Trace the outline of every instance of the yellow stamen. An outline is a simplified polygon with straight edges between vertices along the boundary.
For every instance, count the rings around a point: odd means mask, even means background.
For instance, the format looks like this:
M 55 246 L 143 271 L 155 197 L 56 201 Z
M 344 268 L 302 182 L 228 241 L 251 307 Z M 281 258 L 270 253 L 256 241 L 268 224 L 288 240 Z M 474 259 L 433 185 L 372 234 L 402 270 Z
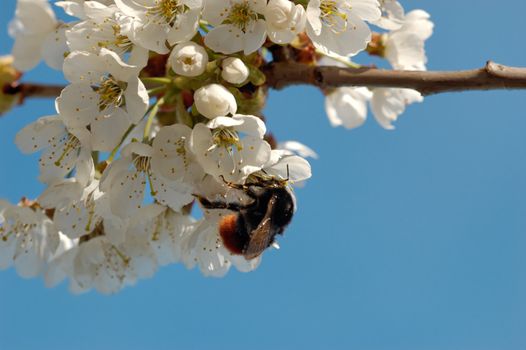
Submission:
M 131 261 L 131 258 L 127 256 L 118 249 L 117 247 L 113 246 L 112 245 L 112 249 L 123 262 L 125 266 L 128 266 L 130 261 Z
M 156 5 L 148 10 L 147 14 L 151 16 L 158 17 L 166 24 L 173 25 L 178 15 L 184 13 L 189 9 L 185 5 L 181 4 L 179 0 L 157 0 Z
M 64 158 L 69 155 L 72 151 L 77 151 L 81 144 L 80 141 L 77 137 L 72 134 L 68 134 L 68 139 L 64 145 L 64 149 L 62 153 L 55 163 L 54 162 L 55 166 L 60 166 Z
M 101 111 L 111 106 L 115 107 L 119 107 L 124 104 L 124 92 L 126 88 L 126 84 L 118 82 L 111 76 L 107 76 L 109 77 L 105 77 L 100 85 L 97 89 L 97 93 L 99 94 L 99 110 Z
M 231 24 L 240 29 L 246 31 L 248 27 L 252 22 L 257 21 L 258 17 L 257 13 L 253 11 L 247 0 L 244 1 L 244 2 L 233 5 L 225 23 Z
M 322 0 L 320 5 L 321 15 L 321 21 L 332 29 L 337 32 L 342 32 L 346 30 L 348 25 L 347 20 L 347 16 L 346 12 L 351 10 L 350 5 L 346 4 L 341 4 L 338 7 L 338 2 L 335 0 Z M 345 8 L 340 8 L 341 5 Z
M 223 147 L 229 149 L 231 149 L 234 145 L 238 151 L 242 150 L 242 145 L 238 133 L 234 129 L 230 128 L 218 128 L 213 131 L 213 142 L 216 147 Z

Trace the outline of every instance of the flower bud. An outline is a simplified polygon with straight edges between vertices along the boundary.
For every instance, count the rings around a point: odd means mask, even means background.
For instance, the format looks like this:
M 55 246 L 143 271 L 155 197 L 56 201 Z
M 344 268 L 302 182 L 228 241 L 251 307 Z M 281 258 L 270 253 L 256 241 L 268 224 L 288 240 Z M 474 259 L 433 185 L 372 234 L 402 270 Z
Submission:
M 209 84 L 211 85 L 204 86 L 198 89 L 194 94 L 194 101 L 198 112 L 207 118 L 212 119 L 218 116 L 226 116 L 229 114 L 235 114 L 237 110 L 237 104 L 234 95 L 221 85 L 217 84 Z
M 181 43 L 175 46 L 170 55 L 168 61 L 175 73 L 183 76 L 192 77 L 200 75 L 205 71 L 208 60 L 208 56 L 205 49 L 201 46 L 193 42 L 184 42 L 186 43 Z
M 13 56 L 0 56 L 0 115 L 7 112 L 12 108 L 15 103 L 17 103 L 20 97 L 19 94 L 8 94 L 4 93 L 4 88 L 8 86 L 14 82 L 20 77 L 20 73 L 13 67 Z
M 306 14 L 305 10 L 301 4 L 295 5 L 292 1 L 286 0 L 270 0 L 268 3 L 264 13 L 267 26 L 268 36 L 271 41 L 280 44 L 286 44 L 291 42 L 295 39 L 296 35 L 304 31 L 306 20 Z
M 222 63 L 222 71 L 221 75 L 224 80 L 232 84 L 241 84 L 246 81 L 249 75 L 249 70 L 248 68 L 241 59 L 233 57 L 229 57 L 224 59 Z

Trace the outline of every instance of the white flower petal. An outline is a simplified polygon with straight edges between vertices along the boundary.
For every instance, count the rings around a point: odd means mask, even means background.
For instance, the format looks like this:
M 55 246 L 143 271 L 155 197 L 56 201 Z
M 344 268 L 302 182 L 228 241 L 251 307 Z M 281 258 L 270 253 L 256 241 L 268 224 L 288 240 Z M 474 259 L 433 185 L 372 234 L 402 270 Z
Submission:
M 267 37 L 266 24 L 264 20 L 261 19 L 256 22 L 254 26 L 247 31 L 243 37 L 244 44 L 243 49 L 245 55 L 248 55 L 258 50 L 264 43 Z
M 38 198 L 38 202 L 43 208 L 56 209 L 61 209 L 80 199 L 83 193 L 84 187 L 82 184 L 73 179 L 67 179 L 54 183 L 50 184 Z
M 60 96 L 56 100 L 56 107 L 66 125 L 70 127 L 81 127 L 89 125 L 94 120 L 98 113 L 98 108 L 99 96 L 92 88 L 90 84 L 86 83 L 75 83 L 67 86 L 63 89 Z
M 62 25 L 47 35 L 43 43 L 42 50 L 42 56 L 47 65 L 52 68 L 58 70 L 62 70 L 64 59 L 65 53 L 69 51 L 66 41 L 66 30 L 69 29 L 67 25 Z
M 189 10 L 188 12 L 178 15 L 173 26 L 167 34 L 167 40 L 170 45 L 172 45 L 186 41 L 191 40 L 193 36 L 197 33 L 199 26 L 200 8 L 198 8 L 193 10 Z
M 419 92 L 414 90 L 406 89 L 383 88 L 373 89 L 373 96 L 371 102 L 371 107 L 374 117 L 382 127 L 388 130 L 394 129 L 393 122 L 397 120 L 398 116 L 404 112 L 407 105 L 417 102 L 422 102 L 423 98 Z
M 124 147 L 121 152 L 122 156 L 125 157 L 130 156 L 134 154 L 147 157 L 151 157 L 154 155 L 154 151 L 153 147 L 147 144 L 139 142 L 132 142 Z
M 302 157 L 306 158 L 310 158 L 317 159 L 319 158 L 318 154 L 312 149 L 306 145 L 297 141 L 283 141 L 278 144 L 278 148 L 286 150 L 297 154 Z
M 145 23 L 135 22 L 133 32 L 129 33 L 130 39 L 134 41 L 137 44 L 145 48 L 155 52 L 159 54 L 167 54 L 169 50 L 166 44 L 167 32 L 169 29 L 152 22 Z
M 153 142 L 153 146 L 155 153 L 151 161 L 151 165 L 152 171 L 156 172 L 170 180 L 177 180 L 184 177 L 190 162 L 190 155 L 186 148 L 187 143 L 191 133 L 191 129 L 185 125 L 179 124 L 174 125 L 161 128 Z
M 226 54 L 230 54 L 244 50 L 244 42 L 243 38 L 245 34 L 244 34 L 242 30 L 232 25 L 226 24 L 222 24 L 217 26 L 208 33 L 205 37 L 204 42 L 206 46 L 215 51 Z
M 255 116 L 249 115 L 235 114 L 232 119 L 242 121 L 243 123 L 236 127 L 236 130 L 245 134 L 260 138 L 263 138 L 266 132 L 266 127 L 263 121 L 259 118 Z
M 351 3 L 351 8 L 352 14 L 364 20 L 371 22 L 380 19 L 382 13 L 381 12 L 378 0 L 353 0 Z M 351 20 L 351 24 L 353 23 Z
M 337 88 L 326 96 L 325 105 L 327 115 L 332 126 L 342 126 L 348 129 L 352 129 L 360 126 L 365 122 L 367 115 L 367 101 L 371 100 L 372 94 L 367 88 L 361 87 L 357 88 L 351 87 L 344 87 L 342 88 Z
M 280 159 L 280 161 L 272 166 L 264 169 L 266 172 L 272 175 L 276 176 L 281 179 L 287 179 L 293 183 L 306 180 L 312 176 L 311 167 L 309 163 L 304 158 L 297 156 L 294 155 L 290 156 L 286 156 Z
M 221 128 L 235 127 L 239 127 L 244 124 L 244 120 L 241 118 L 236 118 L 220 116 L 216 117 L 208 122 L 206 126 L 211 129 Z
M 139 78 L 134 77 L 129 80 L 125 93 L 126 107 L 131 124 L 137 124 L 142 118 L 145 114 L 148 108 L 149 104 L 149 97 L 146 89 L 143 83 Z
M 181 211 L 182 207 L 190 203 L 194 200 L 193 191 L 193 187 L 181 181 L 166 179 L 159 174 L 151 173 L 151 179 L 154 192 L 151 194 L 162 204 L 168 206 L 175 211 Z
M 13 66 L 17 69 L 21 71 L 27 71 L 33 69 L 39 62 L 41 58 L 41 53 L 44 37 L 39 35 L 31 36 L 24 36 L 17 36 L 12 50 L 12 54 L 14 58 Z
M 65 127 L 60 117 L 56 115 L 54 116 L 48 116 L 39 118 L 38 120 L 28 125 L 18 132 L 16 136 L 15 143 L 22 152 L 27 154 L 35 152 L 45 147 L 47 147 L 52 140 L 65 132 Z
M 140 172 L 123 171 L 116 175 L 112 183 L 112 187 L 109 193 L 110 195 L 110 204 L 112 213 L 117 216 L 123 219 L 130 218 L 141 206 L 144 196 L 144 190 L 146 183 L 146 179 L 144 174 Z
M 116 109 L 112 115 L 98 115 L 92 123 L 91 127 L 93 150 L 107 152 L 111 151 L 118 145 L 127 129 L 129 128 L 131 124 L 127 115 L 120 109 Z
M 312 27 L 307 26 L 307 33 L 315 46 L 323 52 L 332 55 L 352 56 L 365 49 L 371 38 L 371 31 L 365 22 L 351 13 L 348 19 L 349 24 L 347 30 L 342 32 L 336 33 L 324 25 L 319 35 L 317 35 L 313 32 Z
M 247 136 L 243 140 L 243 148 L 239 152 L 239 159 L 237 165 L 239 169 L 239 176 L 244 179 L 250 174 L 259 170 L 267 163 L 271 155 L 271 147 L 267 142 L 257 137 Z

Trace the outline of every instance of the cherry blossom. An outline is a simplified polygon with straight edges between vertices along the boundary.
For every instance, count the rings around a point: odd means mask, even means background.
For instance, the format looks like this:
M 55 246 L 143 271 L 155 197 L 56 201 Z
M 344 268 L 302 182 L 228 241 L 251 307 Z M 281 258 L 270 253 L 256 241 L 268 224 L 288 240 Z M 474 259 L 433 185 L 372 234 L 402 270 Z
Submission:
M 193 42 L 184 42 L 175 46 L 172 51 L 168 60 L 175 73 L 184 76 L 193 77 L 201 75 L 205 71 L 208 60 L 208 55 L 203 47 Z
M 67 50 L 65 36 L 65 31 L 67 26 L 62 25 L 57 21 L 56 17 L 47 0 L 18 0 L 15 18 L 9 25 L 9 32 L 12 37 L 15 38 L 15 42 L 12 53 L 15 58 L 14 66 L 18 69 L 24 71 L 30 70 L 36 66 L 41 59 L 45 60 L 46 64 L 55 69 L 60 70 L 63 62 L 64 52 Z
M 270 0 L 265 9 L 265 15 L 267 26 L 267 30 L 269 39 L 278 44 L 284 44 L 292 42 L 297 35 L 305 30 L 306 18 L 305 9 L 300 4 L 296 5 L 292 2 L 288 0 Z
M 89 1 L 82 4 L 74 3 L 67 4 L 67 8 L 72 15 L 82 16 L 85 20 L 78 23 L 73 26 L 66 31 L 67 42 L 71 51 L 86 51 L 98 54 L 103 47 L 119 55 L 124 60 L 129 53 L 128 63 L 139 67 L 143 67 L 147 64 L 148 54 L 148 49 L 133 43 L 128 36 L 124 34 L 132 23 L 133 19 L 125 15 L 114 5 L 108 6 L 96 1 Z
M 14 206 L 2 201 L 0 204 L 0 268 L 4 269 L 13 264 L 17 272 L 21 277 L 28 278 L 34 277 L 43 272 L 45 265 L 53 255 L 57 249 L 59 244 L 59 234 L 53 223 L 45 214 L 37 208 L 34 210 L 30 208 L 21 206 Z
M 262 139 L 266 131 L 264 123 L 258 118 L 254 116 L 237 114 L 232 117 L 217 117 L 206 124 L 197 124 L 192 131 L 189 143 L 190 149 L 205 172 L 217 178 L 222 177 L 229 181 L 238 182 L 242 181 L 253 172 L 259 170 L 270 159 L 270 145 Z
M 118 55 L 109 50 L 102 48 L 99 54 L 80 51 L 75 51 L 68 56 L 64 63 L 64 73 L 67 79 L 73 83 L 65 89 L 57 100 L 57 108 L 60 114 L 75 115 L 76 119 L 69 122 L 74 126 L 91 124 L 98 114 L 109 116 L 118 111 L 124 112 L 130 123 L 138 123 L 145 113 L 148 107 L 148 95 L 143 83 L 138 77 L 138 68 L 123 62 Z
M 374 89 L 371 101 L 371 108 L 374 116 L 380 125 L 386 129 L 390 130 L 394 129 L 393 122 L 397 120 L 398 116 L 404 112 L 407 105 L 417 102 L 422 102 L 423 98 L 421 94 L 415 90 L 405 89 L 384 88 L 380 89 Z
M 385 46 L 385 56 L 395 69 L 416 70 L 426 70 L 427 58 L 425 52 L 425 41 L 432 35 L 433 27 L 433 23 L 429 20 L 430 16 L 425 11 L 419 10 L 415 10 L 408 13 L 405 17 L 402 26 L 398 29 L 382 36 L 383 45 Z
M 222 61 L 222 68 L 221 77 L 226 81 L 232 84 L 241 84 L 245 82 L 249 76 L 249 70 L 248 68 L 241 59 L 234 57 L 228 57 Z
M 205 36 L 205 45 L 215 51 L 226 54 L 230 54 L 241 51 L 247 55 L 259 49 L 263 44 L 267 35 L 265 20 L 258 17 L 264 14 L 267 0 L 205 0 L 203 14 L 203 18 L 215 27 Z
M 379 19 L 381 15 L 379 4 L 377 0 L 355 0 L 351 1 L 343 0 L 310 0 L 306 11 L 307 19 L 306 31 L 309 37 L 317 48 L 326 53 L 330 54 L 347 56 L 354 55 L 365 49 L 371 38 L 371 32 L 365 21 L 373 22 Z
M 235 114 L 237 110 L 237 103 L 235 98 L 232 93 L 223 86 L 218 84 L 212 84 L 201 87 L 197 90 L 194 95 L 195 104 L 198 112 L 210 119 L 220 116 L 226 116 L 230 114 Z
M 355 88 L 353 87 L 344 87 L 342 88 L 338 88 L 328 94 L 325 101 L 326 112 L 330 122 L 333 127 L 342 126 L 348 129 L 352 129 L 363 125 L 367 117 L 367 102 L 372 98 L 372 93 L 369 89 L 362 87 Z
M 374 24 L 384 29 L 389 30 L 394 30 L 399 29 L 402 25 L 404 21 L 404 9 L 400 3 L 396 0 L 380 0 L 382 15 L 377 21 L 371 22 Z
M 17 134 L 15 142 L 22 152 L 27 153 L 33 153 L 42 150 L 44 151 L 39 159 L 40 171 L 40 181 L 47 183 L 62 179 L 73 170 L 76 170 L 76 178 L 85 184 L 87 184 L 92 175 L 94 166 L 91 154 L 91 142 L 88 130 L 80 128 L 73 128 L 67 129 L 63 121 L 59 115 L 43 117 L 25 127 Z
M 48 0 L 17 0 L 17 9 L 9 30 L 15 41 L 11 58 L 0 61 L 0 80 L 7 92 L 0 93 L 2 111 L 23 100 L 24 90 L 16 91 L 21 72 L 34 68 L 42 59 L 51 67 L 60 70 L 68 82 L 55 99 L 56 115 L 42 116 L 19 130 L 14 143 L 26 154 L 39 152 L 39 180 L 46 186 L 34 201 L 22 200 L 18 206 L 0 200 L 0 269 L 14 267 L 23 278 L 42 276 L 49 288 L 67 280 L 72 294 L 93 290 L 110 295 L 154 275 L 160 266 L 179 263 L 206 276 L 223 277 L 232 268 L 249 273 L 260 265 L 263 256 L 252 259 L 233 254 L 223 244 L 219 227 L 225 215 L 238 215 L 255 201 L 252 191 L 286 190 L 289 209 L 299 209 L 292 187 L 301 187 L 313 175 L 310 163 L 304 158 L 317 158 L 315 151 L 300 142 L 276 140 L 272 130 L 267 130 L 265 105 L 269 92 L 267 69 L 277 63 L 360 67 L 352 59 L 361 52 L 382 57 L 395 69 L 422 70 L 427 66 L 425 46 L 434 29 L 428 13 L 422 10 L 405 11 L 398 0 L 76 0 L 58 1 L 54 4 L 74 19 L 67 23 L 59 22 Z M 320 89 L 325 96 L 325 108 L 331 125 L 352 129 L 365 123 L 369 107 L 381 127 L 389 130 L 408 105 L 424 100 L 417 90 L 355 86 Z M 269 221 L 260 221 L 246 229 L 250 238 Z M 373 34 L 369 24 L 381 29 Z M 11 89 L 15 93 L 8 99 L 4 98 Z
M 164 159 L 167 154 L 162 151 L 174 146 L 179 147 L 177 137 L 172 145 L 167 143 L 163 147 L 155 147 L 142 143 L 135 142 L 128 145 L 122 150 L 122 158 L 111 164 L 101 181 L 101 189 L 109 195 L 111 213 L 123 219 L 131 218 L 137 211 L 143 207 L 144 193 L 147 183 L 150 189 L 150 194 L 160 202 L 178 211 L 193 200 L 191 186 L 178 178 L 166 178 L 163 174 L 168 176 L 173 171 L 178 173 L 185 169 L 175 169 L 175 165 L 184 161 L 184 155 L 177 154 L 172 156 L 173 163 L 165 163 L 161 161 L 156 161 L 156 157 Z
M 147 49 L 161 54 L 165 54 L 169 52 L 167 42 L 171 45 L 190 40 L 197 31 L 202 4 L 202 0 L 114 0 L 117 7 L 126 15 L 133 18 L 133 20 L 123 33 L 130 38 L 131 41 Z

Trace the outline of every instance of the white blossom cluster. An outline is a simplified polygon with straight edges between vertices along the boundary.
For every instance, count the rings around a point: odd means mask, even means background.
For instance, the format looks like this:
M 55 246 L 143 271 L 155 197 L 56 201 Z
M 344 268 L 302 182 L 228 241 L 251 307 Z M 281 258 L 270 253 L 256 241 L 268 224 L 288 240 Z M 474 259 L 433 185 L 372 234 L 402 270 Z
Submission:
M 374 35 L 368 49 L 370 53 L 384 57 L 394 69 L 403 70 L 426 70 L 427 57 L 425 51 L 425 42 L 432 34 L 434 26 L 428 13 L 422 10 L 414 10 L 406 14 L 401 4 L 394 0 L 382 0 L 382 17 L 373 24 L 387 31 Z M 327 94 L 325 106 L 327 115 L 332 126 L 341 126 L 348 129 L 352 129 L 361 126 L 366 121 L 369 103 L 373 114 L 380 126 L 389 130 L 395 129 L 392 125 L 405 110 L 407 105 L 423 101 L 423 96 L 417 91 L 409 89 L 395 88 L 380 88 L 370 89 L 363 87 L 343 87 L 332 90 Z M 321 60 L 321 64 L 337 65 L 341 66 L 348 58 L 336 57 Z
M 431 35 L 432 25 L 426 12 L 416 11 L 405 14 L 399 3 L 393 0 L 138 0 L 58 1 L 53 3 L 74 19 L 70 23 L 59 22 L 48 0 L 18 0 L 15 17 L 8 28 L 15 41 L 13 66 L 20 71 L 31 70 L 42 60 L 51 67 L 62 71 L 69 84 L 56 99 L 56 114 L 42 117 L 21 130 L 16 137 L 16 143 L 23 153 L 39 152 L 39 180 L 48 186 L 35 201 L 25 200 L 15 205 L 0 201 L 0 270 L 13 266 L 22 277 L 44 276 L 47 285 L 53 286 L 68 278 L 72 292 L 83 292 L 93 288 L 103 293 L 113 293 L 141 278 L 151 277 L 159 266 L 180 262 L 189 268 L 196 266 L 206 275 L 223 276 L 232 265 L 241 271 L 251 271 L 259 265 L 260 257 L 250 260 L 226 250 L 218 232 L 218 223 L 228 210 L 203 208 L 200 220 L 192 217 L 192 206 L 199 207 L 199 199 L 247 202 L 246 196 L 237 188 L 259 177 L 270 177 L 292 186 L 311 177 L 310 165 L 303 157 L 316 156 L 309 148 L 293 140 L 276 146 L 261 115 L 266 96 L 265 77 L 259 68 L 269 60 L 268 53 L 284 48 L 293 49 L 298 62 L 310 51 L 314 53 L 308 64 L 323 64 L 322 56 L 350 63 L 350 58 L 375 44 L 378 51 L 397 69 L 425 69 L 424 41 Z M 375 116 L 382 126 L 389 128 L 408 103 L 421 101 L 422 97 L 415 91 L 399 89 L 369 89 L 361 87 L 336 89 L 327 93 L 327 113 L 332 124 L 351 128 L 364 123 L 369 101 Z M 370 24 L 389 31 L 382 34 L 372 34 Z

